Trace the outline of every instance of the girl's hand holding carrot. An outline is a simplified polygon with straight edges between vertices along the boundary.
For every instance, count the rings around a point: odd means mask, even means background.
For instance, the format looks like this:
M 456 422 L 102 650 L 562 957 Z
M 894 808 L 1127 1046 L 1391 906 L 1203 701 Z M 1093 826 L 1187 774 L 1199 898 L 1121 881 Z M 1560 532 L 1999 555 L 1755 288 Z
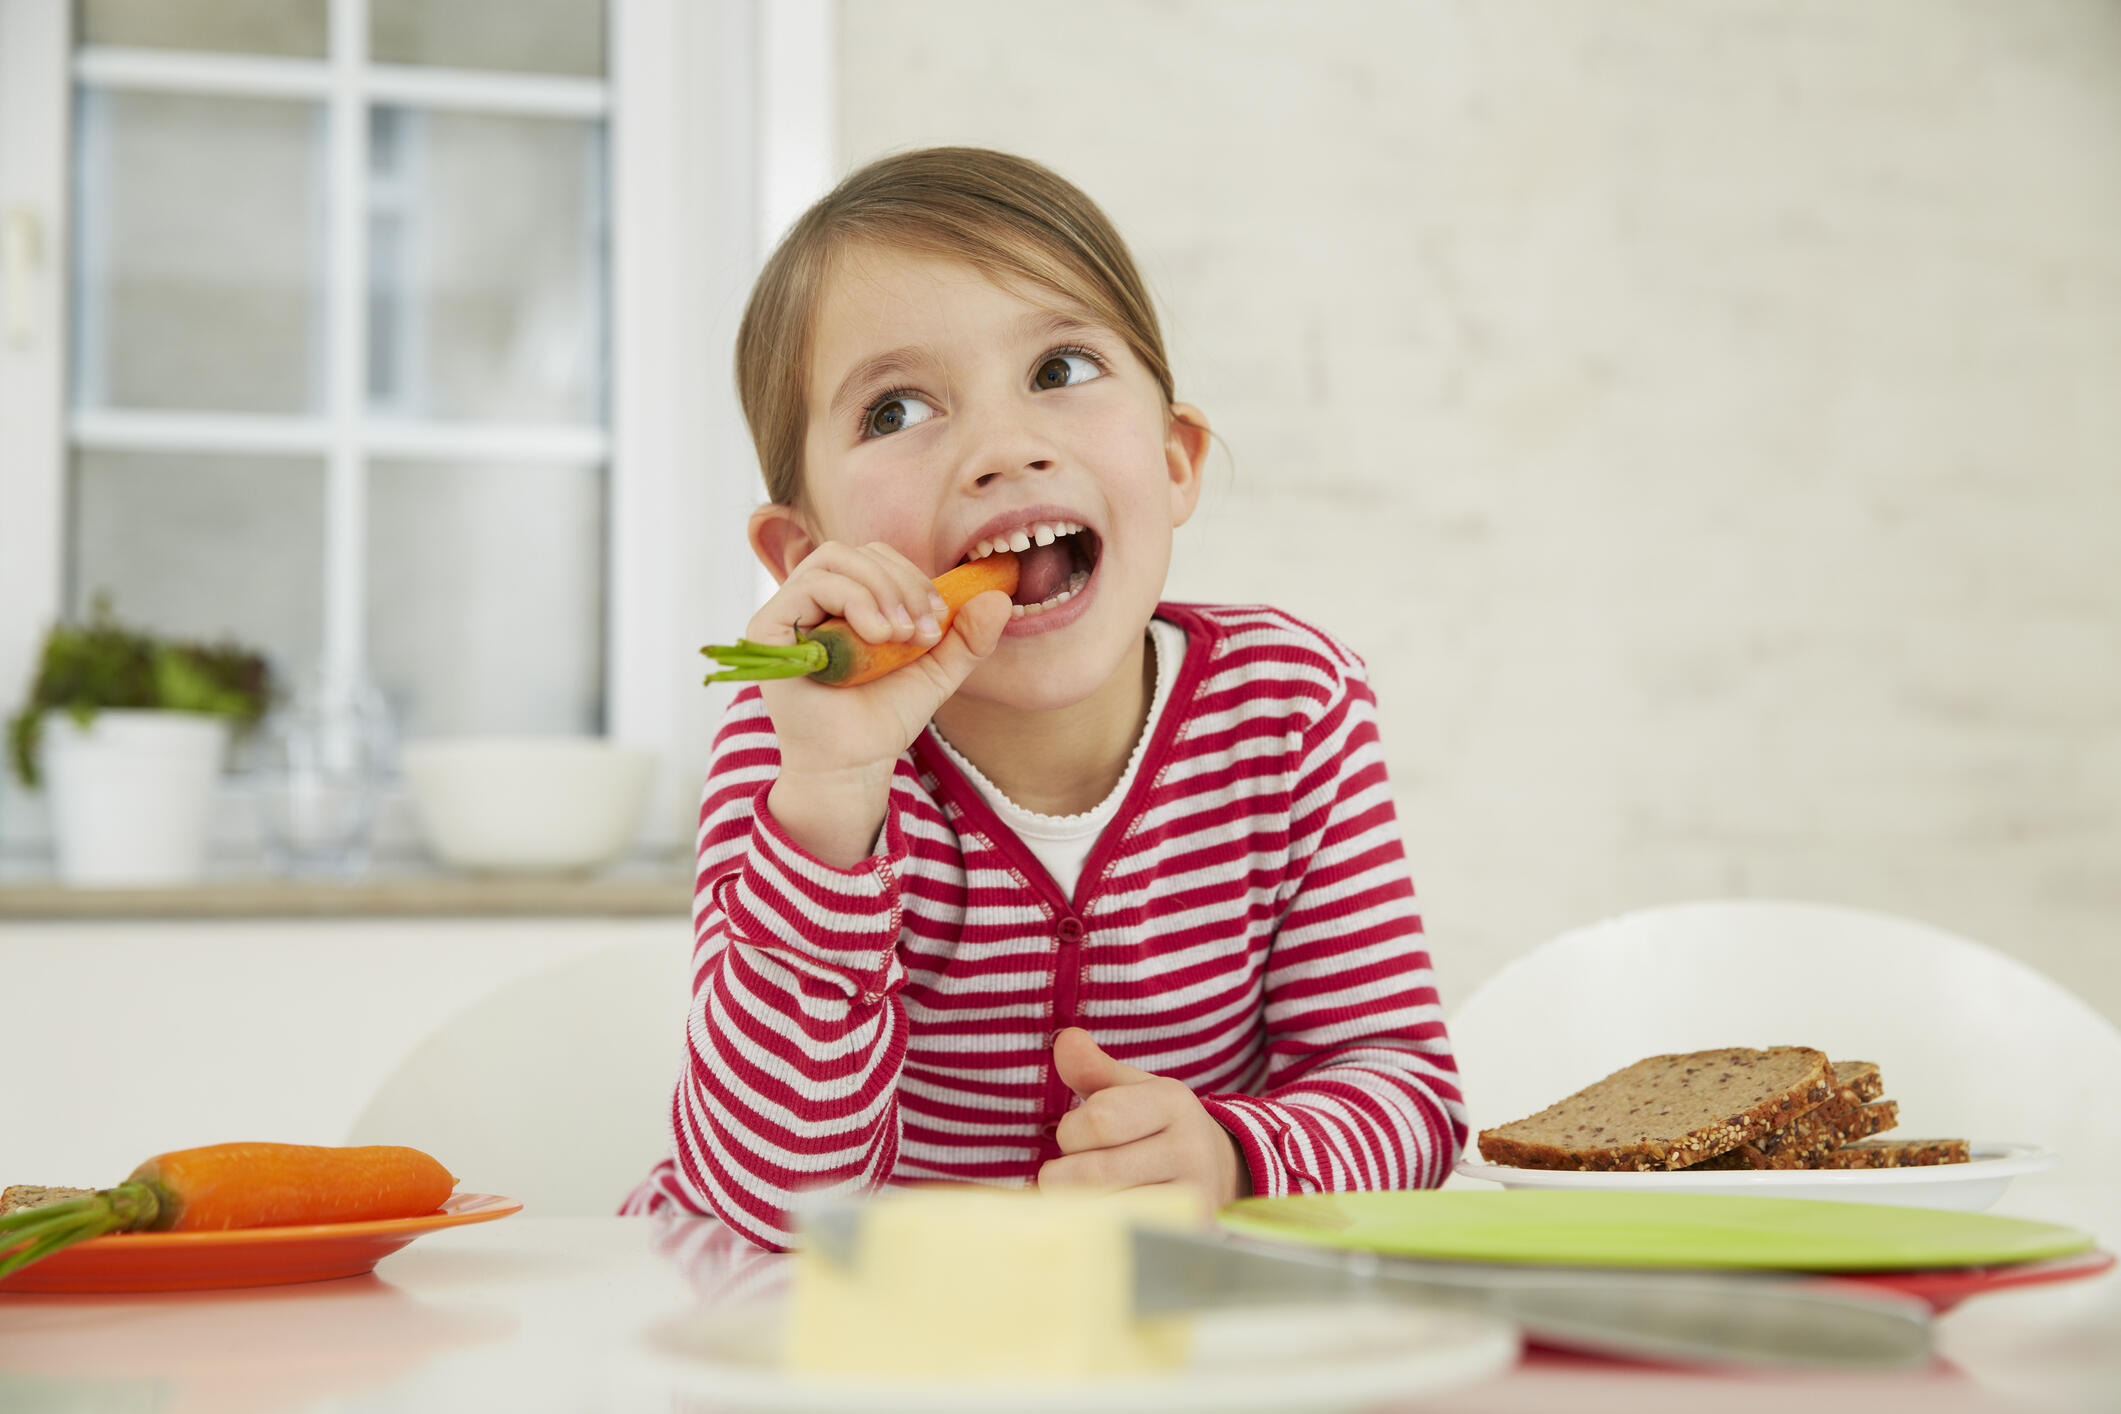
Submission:
M 868 856 L 885 816 L 895 762 L 977 665 L 993 651 L 1011 617 L 1007 589 L 983 589 L 954 607 L 920 569 L 887 543 L 856 546 L 827 541 L 809 554 L 751 620 L 744 638 L 770 648 L 798 644 L 798 625 L 817 628 L 827 619 L 840 618 L 861 642 L 852 651 L 876 661 L 856 666 L 854 686 L 831 687 L 803 676 L 769 678 L 759 683 L 781 754 L 780 773 L 767 802 L 775 819 L 794 840 L 826 863 L 849 869 Z M 967 571 L 983 565 L 987 575 L 1014 569 L 1014 556 L 1003 552 L 953 572 L 961 586 Z M 862 668 L 888 665 L 879 677 L 861 682 Z M 905 648 L 919 652 L 910 662 L 896 662 Z

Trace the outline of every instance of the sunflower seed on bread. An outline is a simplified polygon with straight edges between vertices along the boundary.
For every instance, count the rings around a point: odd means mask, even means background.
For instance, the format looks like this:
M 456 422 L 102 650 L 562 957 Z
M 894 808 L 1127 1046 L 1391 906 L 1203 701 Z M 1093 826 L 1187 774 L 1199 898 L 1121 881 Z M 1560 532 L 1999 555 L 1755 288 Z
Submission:
M 88 1189 L 26 1185 L 16 1185 L 0 1190 L 0 1216 L 19 1211 L 77 1198 L 93 1196 L 96 1190 Z
M 1834 1090 L 1832 1069 L 1824 1053 L 1806 1046 L 1761 1049 L 1735 1048 L 1655 1056 L 1626 1067 L 1527 1118 L 1480 1132 L 1479 1152 L 1492 1163 L 1531 1168 L 1589 1170 L 1660 1170 L 1682 1168 L 1750 1142 L 1826 1101 Z
M 1966 1139 L 1935 1139 L 1867 1140 L 1837 1149 L 1827 1156 L 1823 1167 L 1843 1169 L 1912 1167 L 1970 1162 L 1970 1145 Z

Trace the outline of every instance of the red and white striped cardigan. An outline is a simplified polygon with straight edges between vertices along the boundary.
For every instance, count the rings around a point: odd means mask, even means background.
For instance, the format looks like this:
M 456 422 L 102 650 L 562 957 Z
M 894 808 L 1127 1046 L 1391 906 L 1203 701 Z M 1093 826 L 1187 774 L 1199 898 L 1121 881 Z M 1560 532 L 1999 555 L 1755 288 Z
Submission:
M 671 1108 L 673 1151 L 626 1200 L 622 1212 L 710 1212 L 762 1247 L 790 1247 L 790 1199 L 813 1188 L 870 1191 L 890 1182 L 949 1180 L 1022 1187 L 1058 1152 L 1053 1132 L 1073 1099 L 1052 1065 L 1055 1032 L 1080 1024 L 1117 1060 L 1185 1082 L 1241 1145 L 1255 1194 L 1433 1186 L 1445 1179 L 1465 1142 L 1466 1120 L 1393 807 L 1363 663 L 1337 641 L 1272 608 L 1164 605 L 1157 612 L 1187 632 L 1184 664 L 1119 813 L 1096 842 L 1070 899 L 925 733 L 898 762 L 881 853 L 846 871 L 823 864 L 791 841 L 765 808 L 779 762 L 771 724 L 755 689 L 736 697 L 715 740 L 698 835 L 694 981 L 687 1059 Z

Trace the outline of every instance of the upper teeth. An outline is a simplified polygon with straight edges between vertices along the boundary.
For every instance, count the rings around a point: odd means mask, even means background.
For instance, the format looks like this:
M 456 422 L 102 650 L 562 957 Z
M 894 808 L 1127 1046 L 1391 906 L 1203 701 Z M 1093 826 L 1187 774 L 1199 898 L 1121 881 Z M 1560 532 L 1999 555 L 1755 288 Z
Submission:
M 1082 532 L 1086 527 L 1070 521 L 1034 522 L 1018 529 L 980 540 L 967 555 L 968 561 L 981 559 L 999 550 L 1025 551 L 1034 543 L 1042 546 L 1052 544 L 1057 538 Z

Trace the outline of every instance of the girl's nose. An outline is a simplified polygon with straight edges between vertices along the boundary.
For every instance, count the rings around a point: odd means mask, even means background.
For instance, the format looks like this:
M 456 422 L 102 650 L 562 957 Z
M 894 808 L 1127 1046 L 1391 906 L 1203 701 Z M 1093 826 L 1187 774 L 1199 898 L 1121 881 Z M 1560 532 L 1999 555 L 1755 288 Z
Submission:
M 989 464 L 989 470 L 975 470 L 973 485 L 984 490 L 1009 474 L 1007 469 Z M 1019 470 L 1028 473 L 1039 473 L 1051 471 L 1054 467 L 1055 463 L 1049 459 L 1035 459 L 1023 463 Z
M 1056 449 L 1041 427 L 1037 412 L 998 396 L 988 399 L 968 398 L 959 413 L 957 432 L 964 454 L 959 475 L 970 489 L 990 490 L 1012 476 L 1051 472 L 1057 468 Z

